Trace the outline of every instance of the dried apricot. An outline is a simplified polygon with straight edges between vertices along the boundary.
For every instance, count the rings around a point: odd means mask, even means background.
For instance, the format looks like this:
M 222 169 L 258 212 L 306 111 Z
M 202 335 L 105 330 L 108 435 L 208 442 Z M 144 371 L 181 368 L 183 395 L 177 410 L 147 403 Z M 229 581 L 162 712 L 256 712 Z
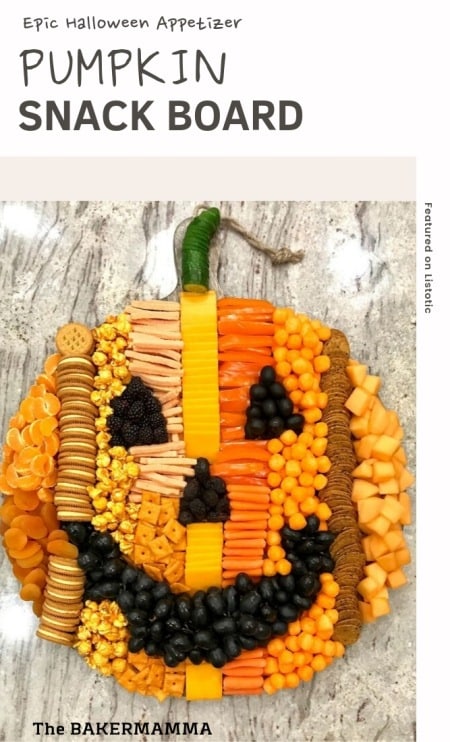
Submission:
M 1 505 L 0 514 L 3 522 L 10 526 L 13 519 L 18 516 L 22 514 L 22 511 L 16 506 L 14 502 L 13 497 L 9 497 L 11 498 L 6 499 L 2 506 Z
M 42 594 L 39 586 L 30 582 L 29 584 L 24 584 L 19 593 L 21 599 L 27 601 L 31 600 L 32 601 L 39 600 Z
M 47 544 L 52 541 L 56 540 L 60 540 L 67 541 L 68 543 L 69 538 L 67 532 L 61 529 L 56 529 L 52 531 L 48 534 L 47 540 Z
M 20 510 L 25 511 L 33 511 L 38 507 L 40 502 L 37 493 L 34 491 L 24 491 L 18 490 L 13 496 L 14 503 Z
M 44 503 L 41 507 L 40 514 L 44 521 L 48 529 L 49 533 L 53 531 L 59 527 L 59 522 L 57 516 L 57 511 L 56 506 L 52 503 Z
M 10 550 L 20 550 L 26 547 L 28 541 L 27 536 L 22 529 L 15 527 L 8 529 L 5 533 L 4 538 L 6 547 Z
M 21 549 L 10 549 L 9 554 L 13 559 L 20 560 L 26 559 L 33 556 L 38 552 L 41 547 L 37 541 L 31 540 L 33 541 L 28 541 L 26 545 Z
M 47 579 L 46 572 L 42 568 L 38 567 L 31 570 L 26 576 L 23 581 L 23 585 L 32 584 L 36 585 L 42 589 L 41 590 L 45 587 Z
M 20 566 L 16 563 L 14 563 L 12 567 L 12 570 L 15 577 L 21 582 L 23 582 L 26 577 L 29 573 L 30 572 L 30 568 L 25 568 Z
M 57 539 L 50 541 L 47 545 L 47 549 L 48 553 L 58 556 L 68 558 L 74 558 L 78 557 L 78 550 L 76 546 L 66 541 Z
M 13 519 L 10 526 L 20 528 L 29 536 L 35 539 L 43 538 L 48 534 L 48 530 L 43 520 L 40 516 L 34 516 L 24 514 L 26 515 L 20 515 Z
M 32 556 L 25 559 L 17 559 L 17 565 L 26 569 L 37 567 L 42 561 L 44 557 L 44 553 L 42 547 L 39 546 L 39 551 Z
M 46 487 L 40 487 L 37 492 L 37 495 L 41 503 L 52 503 L 54 498 L 52 490 Z

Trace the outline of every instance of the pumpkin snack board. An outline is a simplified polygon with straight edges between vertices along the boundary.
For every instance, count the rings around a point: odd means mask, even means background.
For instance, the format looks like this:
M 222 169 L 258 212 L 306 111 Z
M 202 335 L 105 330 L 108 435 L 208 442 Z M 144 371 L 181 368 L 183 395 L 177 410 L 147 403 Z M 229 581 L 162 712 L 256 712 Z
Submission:
M 219 700 L 227 696 L 264 696 L 295 691 L 331 666 L 340 666 L 369 624 L 390 621 L 394 593 L 408 582 L 410 554 L 405 534 L 411 522 L 410 488 L 413 484 L 398 414 L 383 403 L 382 377 L 352 353 L 351 336 L 314 314 L 262 298 L 225 295 L 209 287 L 209 248 L 222 220 L 218 208 L 203 209 L 189 224 L 182 244 L 180 290 L 170 299 L 133 298 L 92 327 L 74 317 L 55 331 L 54 346 L 8 425 L 4 442 L 1 480 L 3 541 L 22 599 L 29 602 L 37 618 L 36 636 L 80 654 L 91 670 L 110 677 L 129 692 L 158 699 Z

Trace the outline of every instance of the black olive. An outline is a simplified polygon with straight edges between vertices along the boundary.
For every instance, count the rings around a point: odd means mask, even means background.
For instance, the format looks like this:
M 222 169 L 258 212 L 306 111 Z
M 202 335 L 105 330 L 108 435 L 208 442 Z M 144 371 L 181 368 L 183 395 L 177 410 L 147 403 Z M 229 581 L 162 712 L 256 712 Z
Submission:
M 308 598 L 298 594 L 299 593 L 295 593 L 292 597 L 292 603 L 300 610 L 298 612 L 308 610 L 311 606 L 313 602 L 312 598 Z
M 64 530 L 68 533 L 70 541 L 75 545 L 79 547 L 83 545 L 86 540 L 88 536 L 88 530 L 85 523 L 78 522 L 68 522 L 65 526 Z
M 149 634 L 149 629 L 148 625 L 139 624 L 130 624 L 129 627 L 130 633 L 132 637 L 142 638 L 147 639 Z
M 289 622 L 297 620 L 298 615 L 298 608 L 291 604 L 285 604 L 280 607 L 278 613 L 280 618 L 285 621 Z
M 115 546 L 115 542 L 109 533 L 105 533 L 93 532 L 90 537 L 89 542 L 89 546 L 97 553 L 103 555 L 107 553 Z
M 248 421 L 245 426 L 244 430 L 246 439 L 254 440 L 253 439 L 261 438 L 265 435 L 266 431 L 266 422 L 261 419 L 256 418 Z
M 93 583 L 98 582 L 103 578 L 104 574 L 102 567 L 91 571 L 89 571 L 89 581 Z
M 274 400 L 269 398 L 263 401 L 262 408 L 263 412 L 266 418 L 272 418 L 277 415 L 277 405 Z
M 262 601 L 262 597 L 257 590 L 253 589 L 241 597 L 239 605 L 242 613 L 252 614 L 256 613 Z
M 149 631 L 152 639 L 158 642 L 163 639 L 164 633 L 164 626 L 163 622 L 159 620 L 156 620 L 151 623 Z
M 110 578 L 118 577 L 122 572 L 125 566 L 124 562 L 120 559 L 109 559 L 104 562 L 103 566 L 103 570 L 105 577 Z
M 262 419 L 263 414 L 262 410 L 262 406 L 257 405 L 259 406 L 252 404 L 254 405 L 251 405 L 247 408 L 246 413 L 247 420 L 251 421 L 257 419 Z
M 171 591 L 169 585 L 164 582 L 159 582 L 153 585 L 152 592 L 153 600 L 157 601 L 163 598 L 169 597 L 171 595 Z
M 217 640 L 212 631 L 205 629 L 201 629 L 195 633 L 193 639 L 195 645 L 203 649 L 209 650 L 215 648 L 217 645 Z
M 169 667 L 176 667 L 182 659 L 179 659 L 179 655 L 176 649 L 167 644 L 164 649 L 164 660 L 165 664 Z
M 316 580 L 314 574 L 308 573 L 298 578 L 297 582 L 297 586 L 301 594 L 307 597 L 313 594 L 316 588 Z
M 291 541 L 295 544 L 299 542 L 303 538 L 302 531 L 292 529 L 285 525 L 281 530 L 281 534 L 283 539 L 287 539 Z M 302 529 L 305 530 L 307 529 Z
M 315 537 L 316 543 L 320 544 L 324 549 L 328 548 L 333 542 L 335 540 L 336 534 L 329 531 L 319 531 Z
M 211 611 L 214 615 L 221 616 L 223 615 L 225 608 L 222 592 L 219 588 L 210 588 L 207 593 L 205 600 L 206 605 Z
M 166 629 L 171 632 L 175 632 L 180 630 L 182 628 L 182 624 L 180 620 L 175 616 L 169 616 L 166 621 Z
M 98 556 L 91 551 L 87 551 L 79 556 L 77 562 L 79 567 L 85 571 L 93 570 L 100 565 L 100 560 Z
M 241 614 L 241 615 L 238 621 L 239 632 L 245 636 L 253 636 L 258 624 L 257 620 L 251 615 L 245 614 Z
M 235 659 L 241 652 L 241 648 L 239 643 L 235 636 L 230 635 L 226 635 L 223 639 L 223 648 L 226 655 L 229 660 Z
M 240 635 L 239 637 L 239 641 L 242 648 L 246 650 L 250 650 L 254 649 L 258 646 L 258 642 L 256 638 L 248 636 Z
M 133 589 L 137 592 L 148 590 L 152 590 L 154 588 L 155 584 L 154 580 L 145 573 L 144 572 L 140 572 L 134 585 Z M 123 580 L 123 574 L 122 577 Z
M 285 398 L 286 394 L 285 388 L 282 384 L 278 382 L 275 382 L 270 385 L 269 390 L 272 399 L 276 400 L 280 399 Z
M 330 557 L 326 555 L 322 555 L 322 570 L 329 573 L 333 572 L 335 564 L 333 559 Z
M 187 653 L 192 650 L 193 646 L 191 639 L 187 633 L 181 631 L 174 634 L 170 640 L 172 646 Z
M 286 419 L 286 425 L 287 429 L 293 430 L 296 434 L 300 434 L 302 432 L 304 423 L 304 419 L 303 415 L 299 414 L 295 414 L 290 416 Z
M 269 578 L 263 577 L 259 583 L 258 590 L 260 594 L 264 600 L 270 603 L 273 598 L 274 590 L 272 582 Z
M 208 652 L 207 657 L 208 662 L 217 668 L 223 667 L 227 661 L 227 657 L 225 653 L 221 648 L 217 647 Z
M 157 601 L 153 611 L 155 618 L 159 619 L 163 619 L 167 618 L 170 614 L 172 609 L 173 601 L 170 597 L 164 597 Z
M 113 559 L 120 558 L 121 556 L 120 547 L 116 544 L 108 551 L 103 555 L 104 560 L 105 559 Z
M 191 619 L 193 625 L 197 628 L 201 628 L 205 627 L 210 623 L 210 619 L 209 614 L 205 606 L 199 606 L 193 609 Z
M 225 588 L 223 592 L 223 598 L 225 603 L 225 607 L 226 611 L 230 614 L 237 610 L 238 606 L 238 594 L 235 585 L 230 585 Z
M 179 522 L 184 526 L 186 526 L 190 524 L 195 522 L 195 518 L 194 517 L 190 512 L 189 510 L 185 509 L 180 509 L 180 512 L 178 518 Z M 183 508 L 183 505 L 181 505 L 181 508 Z
M 272 626 L 268 623 L 262 621 L 258 621 L 254 634 L 254 637 L 260 642 L 265 642 L 271 637 L 272 633 Z
M 96 602 L 100 602 L 106 597 L 103 593 L 103 587 L 98 585 L 94 585 L 94 586 L 86 590 L 84 596 L 84 600 L 91 600 Z
M 276 376 L 274 368 L 272 366 L 266 365 L 261 369 L 260 374 L 260 383 L 269 386 L 276 381 Z
M 275 592 L 274 598 L 277 605 L 282 605 L 288 602 L 289 598 L 289 595 L 287 591 L 282 589 L 280 589 Z
M 293 403 L 289 397 L 285 397 L 277 400 L 277 408 L 280 415 L 284 419 L 288 418 L 292 415 L 293 407 Z
M 313 538 L 306 538 L 301 540 L 296 547 L 297 554 L 304 556 L 308 555 L 312 555 L 316 551 L 316 547 L 315 542 Z
M 130 652 L 134 653 L 138 652 L 142 649 L 143 649 L 145 642 L 145 638 L 131 637 L 128 643 L 128 648 Z
M 268 433 L 273 437 L 278 437 L 283 433 L 285 429 L 285 425 L 283 419 L 280 417 L 275 415 L 269 419 L 267 427 L 268 427 Z
M 322 564 L 322 560 L 321 556 L 317 555 L 313 555 L 307 557 L 305 561 L 307 567 L 310 572 L 320 572 Z
M 192 611 L 191 601 L 188 595 L 178 595 L 175 600 L 176 609 L 180 618 L 182 622 L 186 623 L 190 620 Z
M 157 656 L 159 651 L 159 649 L 158 644 L 154 641 L 149 641 L 145 646 L 145 653 L 149 656 Z
M 315 515 L 309 515 L 306 519 L 307 524 L 304 529 L 304 533 L 310 534 L 315 533 L 318 529 L 320 525 L 320 519 Z
M 253 587 L 253 583 L 250 577 L 246 573 L 240 572 L 237 576 L 235 581 L 235 585 L 237 590 L 241 595 L 246 593 L 250 591 Z
M 251 401 L 262 401 L 266 399 L 267 395 L 267 390 L 264 385 L 260 384 L 251 384 L 249 392 Z
M 147 591 L 141 591 L 136 594 L 135 601 L 135 608 L 148 612 L 152 606 L 153 602 L 151 593 Z
M 277 618 L 277 610 L 272 606 L 268 603 L 264 603 L 261 607 L 259 613 L 264 620 L 272 624 Z
M 127 617 L 130 624 L 139 625 L 145 625 L 148 621 L 148 616 L 146 612 L 141 610 L 135 609 L 134 608 L 127 613 Z
M 272 633 L 275 635 L 282 635 L 286 633 L 288 629 L 288 623 L 282 620 L 278 620 L 272 624 Z
M 99 586 L 101 590 L 104 597 L 108 599 L 112 599 L 116 598 L 122 586 L 120 582 L 107 581 L 109 582 L 104 582 Z
M 228 634 L 233 634 L 236 629 L 236 624 L 235 620 L 231 617 L 223 617 L 216 620 L 212 625 L 213 630 L 219 635 Z
M 134 606 L 134 596 L 132 592 L 125 590 L 121 590 L 118 595 L 117 602 L 120 608 L 125 612 L 131 610 Z
M 121 580 L 124 585 L 132 584 L 137 579 L 139 575 L 139 571 L 131 566 L 127 565 L 124 569 L 121 574 Z
M 204 606 L 205 604 L 206 591 L 202 590 L 199 590 L 194 593 L 193 599 L 193 604 L 195 608 L 199 606 Z
M 295 590 L 295 577 L 291 574 L 279 577 L 279 581 L 281 588 L 285 590 L 289 593 L 293 593 Z
M 307 573 L 308 571 L 305 562 L 299 559 L 296 559 L 292 561 L 292 570 L 291 574 L 295 576 L 296 578 Z
M 200 665 L 203 660 L 203 653 L 201 649 L 196 647 L 194 647 L 189 653 L 189 658 L 191 662 L 195 665 Z

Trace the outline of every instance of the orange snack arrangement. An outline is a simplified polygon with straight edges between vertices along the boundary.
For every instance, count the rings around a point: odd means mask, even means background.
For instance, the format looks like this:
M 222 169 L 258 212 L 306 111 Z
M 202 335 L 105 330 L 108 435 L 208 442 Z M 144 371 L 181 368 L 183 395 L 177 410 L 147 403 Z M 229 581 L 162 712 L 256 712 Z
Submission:
M 333 331 L 319 320 L 261 299 L 219 297 L 205 286 L 201 294 L 182 293 L 179 301 L 137 300 L 92 330 L 82 330 L 93 346 L 76 360 L 82 398 L 62 409 L 55 378 L 60 354 L 51 355 L 9 424 L 4 443 L 0 488 L 5 496 L 0 510 L 3 544 L 20 585 L 19 594 L 41 618 L 38 636 L 77 650 L 89 667 L 115 680 L 123 690 L 158 699 L 218 700 L 229 695 L 260 695 L 295 689 L 345 654 L 344 642 L 337 641 L 340 599 L 346 594 L 335 568 L 333 544 L 344 553 L 348 547 L 339 529 L 332 531 L 332 507 L 321 499 L 321 492 L 331 485 L 333 421 L 323 422 L 329 396 L 323 389 L 331 358 L 324 351 Z M 381 379 L 355 360 L 346 369 L 353 391 L 341 405 L 358 464 L 349 478 L 352 489 L 350 509 L 355 526 L 351 534 L 365 558 L 364 576 L 357 586 L 356 612 L 368 623 L 390 612 L 389 591 L 405 584 L 410 556 L 403 529 L 411 523 L 410 488 L 413 482 L 402 441 L 403 431 L 394 411 L 385 409 L 379 395 Z M 72 450 L 59 458 L 68 469 L 76 459 L 79 467 L 67 487 L 56 488 L 68 518 L 60 523 L 54 500 L 62 429 L 70 425 Z M 79 426 L 77 405 L 93 418 L 89 425 Z M 85 496 L 94 515 L 86 515 Z M 71 376 L 62 363 L 61 378 Z M 83 382 L 93 390 L 84 394 Z

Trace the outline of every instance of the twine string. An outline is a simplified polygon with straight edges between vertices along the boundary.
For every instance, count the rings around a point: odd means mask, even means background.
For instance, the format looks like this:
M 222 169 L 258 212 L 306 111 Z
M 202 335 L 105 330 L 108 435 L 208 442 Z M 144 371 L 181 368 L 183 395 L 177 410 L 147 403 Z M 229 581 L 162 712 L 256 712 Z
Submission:
M 223 229 L 228 229 L 244 239 L 249 245 L 269 257 L 273 265 L 296 264 L 302 261 L 304 256 L 303 251 L 293 252 L 286 247 L 282 247 L 278 249 L 274 249 L 249 232 L 238 222 L 230 217 L 221 217 L 220 227 Z M 200 212 L 209 208 L 206 204 L 198 204 L 194 210 L 194 216 L 197 216 Z

